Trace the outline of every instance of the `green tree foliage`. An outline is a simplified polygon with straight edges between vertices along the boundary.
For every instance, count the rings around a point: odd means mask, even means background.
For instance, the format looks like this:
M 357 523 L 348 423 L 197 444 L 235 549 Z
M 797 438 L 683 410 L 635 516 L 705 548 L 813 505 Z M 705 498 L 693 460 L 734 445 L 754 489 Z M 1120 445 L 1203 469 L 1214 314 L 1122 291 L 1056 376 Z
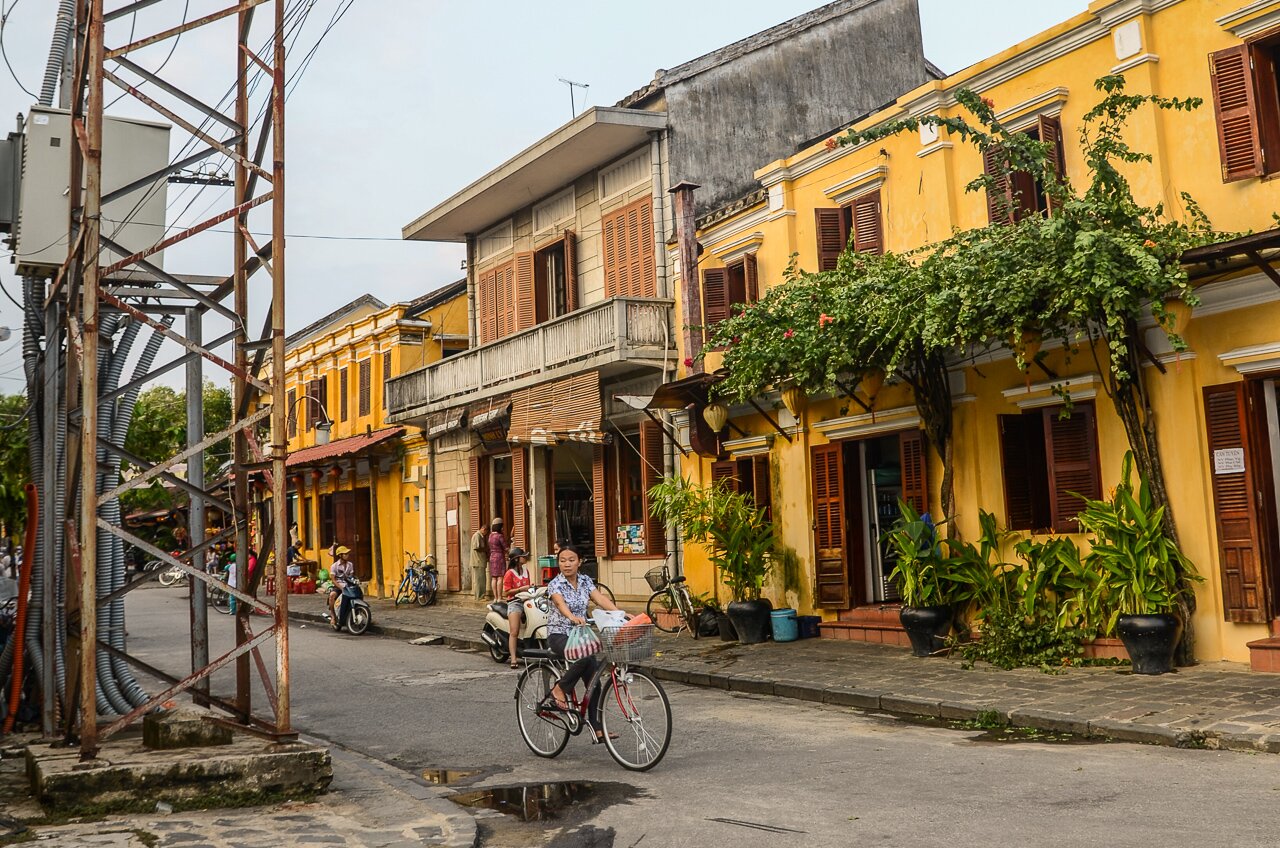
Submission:
M 30 480 L 29 468 L 27 423 L 25 419 L 28 403 L 25 395 L 0 395 L 0 521 L 4 526 L 10 538 L 18 538 L 24 531 L 26 516 L 25 486 Z

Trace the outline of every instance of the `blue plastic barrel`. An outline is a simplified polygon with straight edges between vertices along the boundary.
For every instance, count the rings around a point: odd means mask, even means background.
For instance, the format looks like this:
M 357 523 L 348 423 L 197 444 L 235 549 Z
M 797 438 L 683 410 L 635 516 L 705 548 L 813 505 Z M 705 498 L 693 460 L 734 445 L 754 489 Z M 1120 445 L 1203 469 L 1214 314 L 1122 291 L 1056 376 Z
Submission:
M 798 640 L 798 627 L 796 610 L 790 608 L 771 610 L 771 619 L 772 635 L 775 642 L 786 642 Z

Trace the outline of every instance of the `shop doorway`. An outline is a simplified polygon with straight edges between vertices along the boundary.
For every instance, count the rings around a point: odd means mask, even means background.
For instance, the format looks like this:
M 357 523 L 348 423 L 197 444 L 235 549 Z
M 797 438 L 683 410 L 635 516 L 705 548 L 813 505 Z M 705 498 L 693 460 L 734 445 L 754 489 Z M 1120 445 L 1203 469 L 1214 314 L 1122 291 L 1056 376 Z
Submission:
M 493 487 L 494 517 L 500 517 L 503 521 L 503 533 L 509 543 L 513 540 L 514 524 L 514 509 L 512 459 L 510 455 L 493 457 L 490 477 Z
M 927 494 L 925 451 L 920 431 L 904 431 L 837 442 L 812 448 L 813 494 L 818 606 L 835 609 L 895 602 L 901 597 L 889 576 L 894 566 L 893 556 L 880 538 L 899 519 L 899 500 L 907 500 L 919 511 L 926 512 Z
M 372 580 L 373 559 L 369 489 L 364 487 L 349 491 L 338 492 L 330 494 L 335 524 L 335 539 L 338 544 L 349 546 L 356 575 L 361 581 Z
M 591 445 L 572 443 L 555 445 L 551 454 L 553 531 L 554 539 L 567 540 L 589 555 L 595 550 L 592 492 L 593 454 Z

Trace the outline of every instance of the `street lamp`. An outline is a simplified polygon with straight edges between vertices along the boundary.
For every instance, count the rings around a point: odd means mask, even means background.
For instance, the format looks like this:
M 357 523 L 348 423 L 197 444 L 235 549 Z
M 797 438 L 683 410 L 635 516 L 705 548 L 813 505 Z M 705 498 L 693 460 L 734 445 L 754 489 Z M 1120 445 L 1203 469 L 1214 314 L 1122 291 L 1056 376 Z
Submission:
M 294 409 L 298 403 L 304 400 L 310 400 L 314 402 L 323 418 L 323 420 L 315 424 L 315 441 L 317 445 L 327 445 L 330 441 L 332 421 L 328 415 L 323 403 L 318 399 L 308 394 L 304 394 L 295 399 L 288 412 L 288 420 L 294 420 Z

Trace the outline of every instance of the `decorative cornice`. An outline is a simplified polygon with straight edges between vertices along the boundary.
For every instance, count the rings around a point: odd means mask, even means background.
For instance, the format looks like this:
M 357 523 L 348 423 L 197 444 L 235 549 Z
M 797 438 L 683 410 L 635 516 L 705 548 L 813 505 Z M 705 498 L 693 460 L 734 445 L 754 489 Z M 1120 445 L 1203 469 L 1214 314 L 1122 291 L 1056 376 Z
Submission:
M 1069 89 L 1061 85 L 997 113 L 996 118 L 1011 131 L 1018 131 L 1042 116 L 1055 116 L 1060 114 L 1069 94 Z
M 1064 394 L 1072 400 L 1083 400 L 1096 398 L 1102 378 L 1097 373 L 1026 385 L 1020 385 L 1001 391 L 1005 399 L 1014 403 L 1021 409 L 1041 408 L 1062 403 Z
M 1275 0 L 1256 0 L 1239 9 L 1216 19 L 1217 24 L 1238 38 L 1248 38 L 1280 24 L 1280 11 Z
M 921 427 L 921 420 L 915 406 L 906 406 L 883 411 L 836 418 L 814 423 L 813 428 L 833 441 Z
M 888 165 L 880 164 L 854 175 L 847 179 L 835 185 L 823 189 L 823 193 L 830 199 L 841 206 L 857 197 L 877 189 L 885 182 L 888 174 Z
M 755 436 L 731 440 L 725 440 L 722 444 L 724 448 L 735 459 L 769 454 L 774 438 L 773 434 L 766 435 Z
M 1111 74 L 1120 74 L 1147 63 L 1157 63 L 1161 60 L 1158 54 L 1148 52 L 1133 57 L 1115 66 L 1111 70 Z
M 759 208 L 739 217 L 732 217 L 722 220 L 718 224 L 699 230 L 699 240 L 705 244 L 710 244 L 726 240 L 755 228 L 767 221 L 769 217 L 769 210 L 767 206 L 762 204 Z
M 1113 28 L 1125 22 L 1141 15 L 1151 14 L 1176 4 L 1182 0 L 1121 0 L 1095 13 L 1098 20 L 1104 27 Z
M 1242 374 L 1251 374 L 1272 371 L 1280 371 L 1280 342 L 1272 342 L 1226 351 L 1218 356 L 1223 365 L 1233 368 Z
M 757 252 L 764 241 L 764 232 L 757 231 L 729 243 L 712 249 L 712 254 L 722 262 L 727 265 L 742 259 L 749 254 Z
M 955 145 L 951 142 L 939 141 L 931 144 L 916 152 L 916 156 L 920 158 L 926 157 L 936 152 L 953 149 Z

